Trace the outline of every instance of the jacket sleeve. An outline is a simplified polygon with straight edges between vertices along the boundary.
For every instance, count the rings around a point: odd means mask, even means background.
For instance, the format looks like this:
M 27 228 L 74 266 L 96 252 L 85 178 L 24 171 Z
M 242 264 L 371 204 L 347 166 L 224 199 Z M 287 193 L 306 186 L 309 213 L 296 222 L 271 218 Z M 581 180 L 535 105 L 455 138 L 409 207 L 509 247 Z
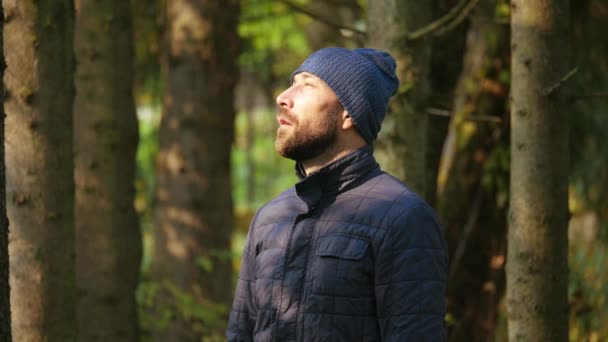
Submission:
M 245 247 L 241 261 L 240 271 L 231 311 L 229 317 L 227 329 L 227 342 L 253 341 L 253 332 L 256 320 L 257 310 L 254 297 L 255 271 L 255 246 L 253 240 L 253 223 L 249 230 Z
M 445 298 L 447 271 L 447 250 L 441 230 L 433 210 L 427 204 L 419 203 L 408 208 L 396 218 L 386 233 L 376 258 L 375 291 L 379 326 L 383 341 L 445 341 L 447 337 L 444 323 L 445 309 Z

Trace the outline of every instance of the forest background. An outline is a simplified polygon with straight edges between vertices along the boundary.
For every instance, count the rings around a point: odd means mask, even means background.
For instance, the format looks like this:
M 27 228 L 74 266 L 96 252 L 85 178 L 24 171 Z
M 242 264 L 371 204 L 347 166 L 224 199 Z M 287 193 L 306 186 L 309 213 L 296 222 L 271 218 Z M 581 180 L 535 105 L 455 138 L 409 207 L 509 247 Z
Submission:
M 388 49 L 401 62 L 399 100 L 394 100 L 375 149 L 382 166 L 415 188 L 437 209 L 451 253 L 446 322 L 451 341 L 507 341 L 507 315 L 505 270 L 511 179 L 511 28 L 512 3 L 502 0 L 367 1 L 363 0 L 200 0 L 64 1 L 54 7 L 47 1 L 4 1 L 4 55 L 6 59 L 4 103 L 6 113 L 6 204 L 10 223 L 11 301 L 13 341 L 32 340 L 46 334 L 62 341 L 73 340 L 77 330 L 81 341 L 222 341 L 249 221 L 262 204 L 297 182 L 292 163 L 274 153 L 276 95 L 289 84 L 291 73 L 313 51 L 324 46 L 373 47 Z M 563 75 L 565 119 L 552 124 L 569 129 L 568 197 L 568 333 L 570 341 L 602 341 L 608 339 L 608 190 L 608 93 L 608 41 L 602 38 L 608 31 L 608 0 L 583 0 L 570 2 L 564 47 L 551 52 L 568 59 L 568 72 Z M 11 113 L 43 113 L 23 127 L 32 132 L 46 126 L 44 89 L 63 87 L 65 107 L 57 100 L 48 106 L 64 113 L 50 129 L 61 133 L 54 144 L 63 159 L 42 158 L 36 135 L 15 134 L 20 124 Z M 49 203 L 74 203 L 57 209 L 35 204 L 39 197 L 20 190 L 20 178 L 66 179 L 73 173 L 75 183 L 51 182 Z M 44 289 L 29 287 L 35 274 L 45 279 L 45 271 L 54 275 Z M 47 331 L 46 316 L 65 322 L 55 331 Z M 20 241 L 28 240 L 47 246 L 35 253 Z M 22 26 L 33 35 L 40 26 L 39 37 L 16 36 Z M 54 237 L 47 236 L 47 220 L 58 226 Z M 29 76 L 34 61 L 40 61 L 40 76 Z M 39 79 L 36 86 L 20 85 L 19 80 Z M 58 64 L 65 77 L 52 76 Z M 70 68 L 74 70 L 73 90 L 69 84 Z M 405 113 L 402 119 L 390 116 L 392 112 Z M 72 209 L 74 220 L 62 221 Z

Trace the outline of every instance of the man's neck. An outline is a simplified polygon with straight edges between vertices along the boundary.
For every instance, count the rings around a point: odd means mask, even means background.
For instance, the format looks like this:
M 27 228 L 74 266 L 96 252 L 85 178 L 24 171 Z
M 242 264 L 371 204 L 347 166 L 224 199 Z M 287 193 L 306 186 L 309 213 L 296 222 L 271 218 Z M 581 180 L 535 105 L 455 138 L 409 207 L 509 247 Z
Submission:
M 334 148 L 330 148 L 322 154 L 316 157 L 306 161 L 300 162 L 301 165 L 304 171 L 307 176 L 317 171 L 323 167 L 337 160 L 342 158 L 351 153 L 364 146 L 356 146 L 358 147 L 336 149 Z

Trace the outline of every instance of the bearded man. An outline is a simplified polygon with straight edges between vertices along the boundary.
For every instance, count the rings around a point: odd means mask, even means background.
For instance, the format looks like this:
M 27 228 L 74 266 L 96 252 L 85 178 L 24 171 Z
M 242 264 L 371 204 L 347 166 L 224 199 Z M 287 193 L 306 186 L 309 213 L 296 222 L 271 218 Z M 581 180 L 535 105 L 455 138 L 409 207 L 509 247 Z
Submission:
M 447 251 L 438 221 L 432 208 L 397 179 L 382 171 L 373 156 L 373 145 L 381 126 L 390 97 L 396 92 L 399 82 L 395 73 L 396 63 L 388 53 L 371 49 L 324 48 L 311 54 L 293 74 L 291 86 L 278 96 L 276 149 L 282 156 L 296 161 L 296 171 L 300 179 L 297 184 L 260 208 L 251 223 L 241 264 L 241 269 L 227 331 L 228 341 L 416 341 L 442 341 L 446 339 L 444 324 L 447 263 Z

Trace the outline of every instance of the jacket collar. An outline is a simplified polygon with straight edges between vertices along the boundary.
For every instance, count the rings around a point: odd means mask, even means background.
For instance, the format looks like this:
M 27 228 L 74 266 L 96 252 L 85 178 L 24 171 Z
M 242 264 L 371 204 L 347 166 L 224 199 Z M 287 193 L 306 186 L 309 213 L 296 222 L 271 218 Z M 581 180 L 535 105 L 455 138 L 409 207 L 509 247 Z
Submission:
M 342 158 L 324 166 L 318 170 L 306 176 L 300 163 L 296 163 L 296 173 L 300 180 L 295 186 L 296 193 L 307 205 L 309 210 L 314 210 L 324 195 L 335 194 L 341 193 L 345 191 L 371 171 L 380 168 L 373 156 L 373 146 L 367 145 L 347 155 Z

